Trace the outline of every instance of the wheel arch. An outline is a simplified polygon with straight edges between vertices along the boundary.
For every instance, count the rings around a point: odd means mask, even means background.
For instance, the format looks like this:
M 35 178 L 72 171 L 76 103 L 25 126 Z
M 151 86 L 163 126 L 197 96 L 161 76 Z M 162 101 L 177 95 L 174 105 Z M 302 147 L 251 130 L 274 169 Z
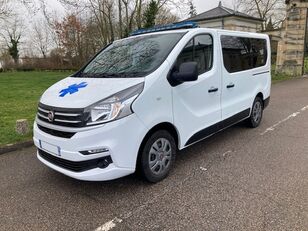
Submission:
M 263 105 L 262 104 L 263 108 L 263 110 L 266 106 L 266 101 L 265 103 L 266 99 L 264 98 L 264 94 L 261 92 L 259 92 L 256 96 L 256 97 L 260 97 L 262 101 Z
M 156 125 L 149 130 L 144 137 L 139 147 L 138 152 L 137 163 L 137 167 L 140 160 L 140 155 L 141 151 L 145 144 L 148 138 L 154 133 L 159 130 L 165 130 L 169 132 L 174 138 L 176 143 L 177 148 L 179 149 L 180 139 L 179 133 L 177 129 L 172 123 L 168 122 L 164 122 Z
M 256 96 L 256 97 L 260 97 L 262 100 L 263 101 L 264 101 L 264 97 L 262 92 L 259 92 Z
M 140 150 L 146 141 L 149 137 L 151 135 L 155 132 L 159 130 L 165 130 L 167 131 L 174 137 L 177 147 L 179 146 L 180 138 L 179 133 L 177 129 L 172 123 L 168 122 L 162 122 L 164 123 L 160 123 L 151 128 L 144 137 L 139 148 L 139 152 Z

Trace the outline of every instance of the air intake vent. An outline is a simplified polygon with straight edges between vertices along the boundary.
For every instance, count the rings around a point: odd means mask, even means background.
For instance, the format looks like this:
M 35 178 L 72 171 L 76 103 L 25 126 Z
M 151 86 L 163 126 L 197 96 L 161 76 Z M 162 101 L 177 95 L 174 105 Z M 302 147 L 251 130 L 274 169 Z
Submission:
M 50 135 L 58 137 L 65 138 L 69 139 L 75 135 L 76 133 L 69 132 L 65 132 L 52 129 L 44 127 L 38 124 L 37 123 L 38 128 L 42 131 Z
M 71 161 L 57 157 L 46 152 L 40 149 L 38 149 L 39 156 L 51 163 L 62 168 L 75 172 L 81 172 L 89 170 L 96 168 L 107 168 L 112 162 L 112 160 L 110 156 L 108 156 L 96 159 L 74 162 L 76 161 Z

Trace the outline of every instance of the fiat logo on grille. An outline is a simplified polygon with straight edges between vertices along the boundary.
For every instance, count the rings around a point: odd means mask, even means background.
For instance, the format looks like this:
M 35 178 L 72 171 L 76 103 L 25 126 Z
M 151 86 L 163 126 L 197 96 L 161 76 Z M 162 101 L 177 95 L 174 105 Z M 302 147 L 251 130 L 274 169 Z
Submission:
M 54 118 L 55 116 L 53 111 L 49 111 L 48 116 L 48 120 L 49 122 L 53 122 L 54 120 Z

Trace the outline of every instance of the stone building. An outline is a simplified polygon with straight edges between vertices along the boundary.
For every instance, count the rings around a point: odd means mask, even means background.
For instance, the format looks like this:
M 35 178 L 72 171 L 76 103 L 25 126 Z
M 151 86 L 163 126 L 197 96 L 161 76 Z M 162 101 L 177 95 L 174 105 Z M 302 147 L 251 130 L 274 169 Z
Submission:
M 198 22 L 200 27 L 212 28 L 216 28 L 230 30 L 244 31 L 253 32 L 261 31 L 263 20 L 259 18 L 253 17 L 244 13 L 233 10 L 223 6 L 220 1 L 218 7 L 212 9 L 185 20 L 186 21 L 193 21 Z

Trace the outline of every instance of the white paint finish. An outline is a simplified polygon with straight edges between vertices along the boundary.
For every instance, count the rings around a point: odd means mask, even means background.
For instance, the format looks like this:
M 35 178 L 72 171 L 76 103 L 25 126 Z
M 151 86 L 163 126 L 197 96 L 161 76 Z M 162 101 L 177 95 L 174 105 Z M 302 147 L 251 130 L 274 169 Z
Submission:
M 264 132 L 263 132 L 259 134 L 263 136 L 269 132 L 274 131 L 277 127 L 283 123 L 288 121 L 289 120 L 294 118 L 301 114 L 303 112 L 307 110 L 308 110 L 308 105 L 302 108 L 298 111 L 291 114 L 287 117 L 282 120 L 278 121 L 277 123 L 270 127 L 265 130 Z
M 144 82 L 144 78 L 80 78 L 68 77 L 58 82 L 45 91 L 41 99 L 41 103 L 46 105 L 51 106 L 66 108 L 84 108 L 100 101 L 122 90 L 126 89 L 139 83 Z M 64 89 L 68 88 L 70 85 L 83 83 L 81 82 L 86 82 L 88 85 L 84 88 L 80 88 L 77 93 L 72 94 L 68 94 L 63 97 L 59 97 L 59 92 Z
M 221 97 L 221 62 L 218 49 L 214 49 L 213 56 L 213 66 L 211 70 L 200 75 L 199 76 L 197 81 L 185 83 L 175 87 L 172 89 L 173 97 L 173 104 L 174 124 L 180 132 L 181 139 L 181 144 L 180 148 L 184 148 L 189 138 L 199 131 L 205 128 L 221 121 L 221 107 L 220 103 Z M 214 47 L 218 47 L 218 42 L 217 33 L 213 32 L 206 32 L 211 35 L 213 39 Z M 210 93 L 208 91 L 212 88 L 217 88 L 219 91 Z M 181 49 L 181 51 L 184 47 L 185 43 Z M 203 32 L 200 29 L 200 34 Z
M 116 227 L 116 225 L 122 222 L 123 220 L 116 217 L 115 218 L 107 222 L 101 226 L 96 229 L 95 231 L 107 231 L 111 230 Z
M 221 87 L 222 91 L 221 105 L 222 109 L 222 121 L 234 115 L 252 107 L 254 100 L 258 93 L 262 93 L 265 100 L 270 95 L 271 77 L 270 71 L 271 65 L 270 44 L 268 35 L 241 32 L 225 31 L 219 31 L 219 37 L 226 35 L 227 36 L 237 36 L 249 38 L 256 38 L 265 39 L 267 42 L 267 50 L 268 56 L 266 65 L 261 67 L 233 73 L 229 73 L 225 67 L 224 62 L 234 62 L 234 60 L 223 60 L 223 54 L 221 45 L 221 41 L 219 44 L 219 49 L 221 58 L 222 78 L 222 83 Z M 227 86 L 231 84 L 235 86 L 232 88 L 227 88 Z M 265 73 L 260 75 L 255 76 L 253 75 L 257 73 Z
M 149 130 L 159 123 L 166 122 L 173 123 L 172 100 L 172 90 L 168 81 L 167 80 L 167 76 L 169 72 L 171 67 L 168 61 L 165 61 L 156 71 L 146 77 L 144 89 L 140 96 L 137 98 L 132 106 L 134 112 L 147 128 Z
M 94 79 L 68 78 L 59 82 L 46 91 L 40 101 L 49 105 L 58 107 L 77 108 L 82 108 L 135 84 L 144 81 L 144 90 L 135 101 L 132 106 L 134 113 L 124 118 L 107 123 L 103 126 L 94 126 L 76 133 L 70 140 L 50 135 L 43 132 L 34 124 L 34 142 L 39 148 L 39 139 L 61 148 L 61 158 L 73 161 L 80 161 L 97 158 L 107 155 L 106 153 L 87 156 L 81 155 L 79 151 L 98 149 L 105 147 L 111 151 L 107 154 L 112 157 L 113 163 L 106 169 L 97 168 L 79 173 L 75 173 L 51 164 L 39 158 L 44 164 L 68 176 L 83 180 L 97 181 L 110 180 L 130 174 L 135 171 L 138 152 L 142 141 L 149 130 L 158 124 L 167 122 L 172 124 L 176 127 L 179 137 L 179 149 L 184 148 L 188 139 L 197 132 L 221 121 L 223 113 L 224 118 L 230 117 L 242 110 L 250 107 L 259 89 L 264 95 L 264 99 L 270 95 L 270 81 L 263 81 L 269 79 L 270 75 L 252 77 L 253 73 L 265 70 L 269 67 L 228 75 L 222 75 L 223 62 L 219 36 L 223 34 L 261 38 L 267 38 L 266 35 L 251 33 L 226 31 L 211 29 L 199 28 L 197 29 L 171 31 L 155 33 L 172 33 L 185 32 L 185 34 L 159 68 L 145 78 L 118 79 L 114 78 L 106 79 Z M 211 34 L 214 42 L 214 60 L 212 70 L 200 75 L 197 81 L 184 83 L 175 87 L 171 87 L 167 80 L 167 75 L 184 47 L 193 37 L 202 34 Z M 68 95 L 61 99 L 58 95 L 60 90 L 79 81 L 87 81 L 89 86 L 72 95 Z M 226 86 L 231 80 L 237 86 L 231 91 L 235 94 L 224 93 Z M 211 93 L 207 92 L 211 87 L 218 88 L 217 92 Z M 61 127 L 61 131 L 69 131 L 68 127 Z M 52 149 L 46 151 L 52 152 Z
M 52 136 L 41 131 L 35 123 L 34 128 L 34 142 L 37 147 L 39 147 L 39 140 L 46 142 L 52 145 L 60 147 L 61 151 L 61 158 L 73 161 L 83 161 L 102 157 L 108 155 L 110 155 L 116 167 L 132 169 L 134 172 L 139 146 L 148 130 L 134 113 L 131 115 L 126 117 L 106 124 L 105 126 L 96 128 L 95 126 L 90 130 L 76 133 L 72 138 L 68 139 Z M 109 153 L 103 153 L 91 155 L 82 155 L 80 151 L 99 149 L 103 147 L 110 149 Z M 52 149 L 45 151 L 53 153 Z M 96 169 L 99 171 L 104 172 L 102 169 Z M 83 175 L 88 175 L 85 171 Z M 66 172 L 63 168 L 63 173 Z

